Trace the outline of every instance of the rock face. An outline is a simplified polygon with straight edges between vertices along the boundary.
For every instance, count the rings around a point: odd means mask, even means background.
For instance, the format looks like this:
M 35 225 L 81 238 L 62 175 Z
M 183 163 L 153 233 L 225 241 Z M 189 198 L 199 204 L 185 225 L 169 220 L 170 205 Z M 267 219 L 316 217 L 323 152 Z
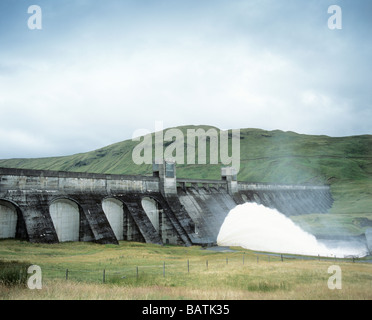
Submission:
M 239 204 L 246 202 L 257 202 L 269 207 L 275 208 L 286 215 L 327 212 L 333 202 L 328 186 L 312 186 L 256 184 L 236 181 L 236 175 L 233 169 L 222 169 L 222 180 L 206 180 L 176 179 L 176 165 L 170 161 L 153 166 L 153 176 L 135 176 L 64 172 L 0 168 L 0 238 L 18 238 L 34 242 L 53 243 L 65 241 L 92 241 L 103 244 L 108 243 L 118 244 L 118 240 L 136 241 L 160 244 L 171 244 L 186 245 L 215 243 L 220 228 L 229 211 Z

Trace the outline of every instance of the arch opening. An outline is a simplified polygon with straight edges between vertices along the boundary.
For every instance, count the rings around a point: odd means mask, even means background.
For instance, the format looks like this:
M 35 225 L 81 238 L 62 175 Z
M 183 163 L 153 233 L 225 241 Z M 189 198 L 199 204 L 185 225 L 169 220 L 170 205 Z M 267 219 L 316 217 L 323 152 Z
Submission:
M 157 232 L 160 233 L 160 214 L 159 205 L 157 201 L 151 198 L 147 197 L 146 197 L 142 199 L 141 203 L 144 210 L 151 222 Z
M 68 199 L 59 199 L 52 202 L 49 208 L 51 217 L 57 234 L 58 240 L 61 242 L 75 241 L 79 241 L 80 221 L 80 215 L 79 206 L 74 202 Z
M 182 244 L 183 242 L 166 213 L 160 202 L 150 197 L 144 197 L 141 202 L 143 208 L 146 214 L 154 227 L 160 238 L 163 244 Z
M 16 238 L 17 236 L 17 225 L 18 219 L 17 208 L 11 203 L 7 201 L 0 200 L 0 239 L 7 239 Z
M 102 202 L 102 208 L 113 231 L 118 241 L 122 240 L 126 241 L 130 241 L 145 242 L 145 241 L 142 235 L 129 210 L 124 202 L 118 199 L 114 198 L 105 198 Z
M 245 194 L 241 194 L 241 196 L 244 202 L 248 202 L 248 199 L 246 195 Z
M 114 198 L 107 198 L 102 201 L 102 206 L 103 210 L 112 229 L 118 241 L 124 239 L 124 210 L 123 203 L 120 201 Z

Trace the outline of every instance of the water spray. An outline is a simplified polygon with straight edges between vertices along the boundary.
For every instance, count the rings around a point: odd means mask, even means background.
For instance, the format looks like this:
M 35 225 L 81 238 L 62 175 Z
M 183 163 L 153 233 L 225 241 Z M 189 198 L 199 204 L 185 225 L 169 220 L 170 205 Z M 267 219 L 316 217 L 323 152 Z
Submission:
M 245 203 L 234 208 L 229 213 L 221 227 L 217 240 L 217 244 L 221 246 L 240 246 L 247 249 L 260 251 L 318 256 L 329 257 L 339 257 L 351 256 L 359 257 L 367 255 L 367 248 L 364 246 L 343 246 L 330 248 L 317 240 L 315 236 L 305 231 L 297 225 L 289 218 L 278 211 L 255 203 Z

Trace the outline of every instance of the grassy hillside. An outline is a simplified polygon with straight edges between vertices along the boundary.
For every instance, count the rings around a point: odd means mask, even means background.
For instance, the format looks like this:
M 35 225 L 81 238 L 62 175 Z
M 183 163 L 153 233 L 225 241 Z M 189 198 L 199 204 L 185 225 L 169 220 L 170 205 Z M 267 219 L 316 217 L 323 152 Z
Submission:
M 337 215 L 337 221 L 341 220 L 344 224 L 348 225 L 347 230 L 352 233 L 358 233 L 372 223 L 372 135 L 366 135 L 343 137 L 334 137 L 297 134 L 293 132 L 273 131 L 268 131 L 257 129 L 240 129 L 240 136 L 241 160 L 238 180 L 245 181 L 304 184 L 302 183 L 323 184 L 330 184 L 335 201 L 331 213 L 343 215 L 342 219 Z M 121 174 L 146 174 L 151 175 L 151 165 L 136 165 L 132 159 L 132 150 L 139 142 L 127 140 L 94 151 L 62 157 L 55 157 L 35 159 L 20 159 L 0 160 L 0 167 L 5 167 L 102 173 Z M 182 164 L 177 166 L 177 177 L 220 179 L 220 171 L 221 165 L 192 165 Z M 208 126 L 185 126 L 177 128 L 183 131 L 185 137 L 187 128 L 203 128 L 207 130 L 213 128 Z M 322 217 L 322 224 L 332 224 L 336 218 L 332 216 Z M 305 225 L 316 223 L 308 217 Z M 187 150 L 186 138 L 184 148 L 186 158 Z M 165 142 L 164 147 L 168 146 L 172 142 Z M 209 140 L 207 146 L 209 151 Z M 209 159 L 207 155 L 207 164 Z

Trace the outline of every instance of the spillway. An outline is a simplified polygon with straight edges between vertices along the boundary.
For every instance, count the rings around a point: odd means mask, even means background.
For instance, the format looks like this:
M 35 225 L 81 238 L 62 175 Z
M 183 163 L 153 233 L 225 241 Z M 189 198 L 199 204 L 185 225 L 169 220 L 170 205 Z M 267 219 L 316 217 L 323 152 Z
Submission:
M 209 188 L 209 191 L 205 188 L 187 188 L 186 191 L 178 189 L 178 198 L 190 217 L 193 221 L 195 225 L 195 235 L 196 237 L 195 242 L 206 243 L 215 243 L 217 238 L 218 233 L 227 213 L 236 206 L 236 204 L 231 196 L 227 193 L 225 189 Z

